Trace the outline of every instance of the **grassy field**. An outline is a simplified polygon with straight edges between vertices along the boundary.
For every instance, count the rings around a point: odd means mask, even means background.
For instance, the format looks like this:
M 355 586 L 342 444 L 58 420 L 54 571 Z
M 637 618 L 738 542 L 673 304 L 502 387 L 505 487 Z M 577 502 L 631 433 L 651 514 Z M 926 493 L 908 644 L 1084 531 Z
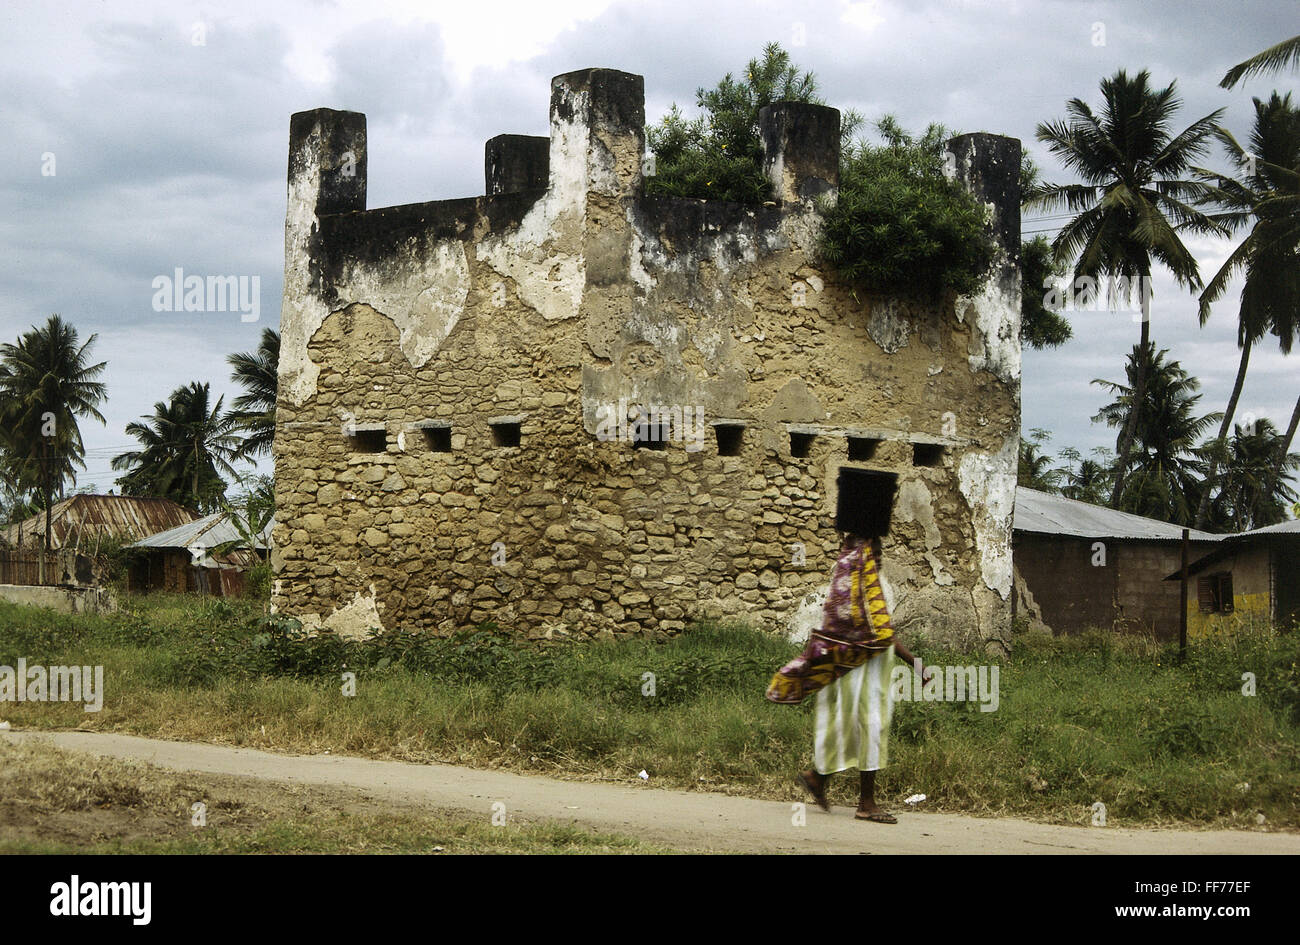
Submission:
M 632 853 L 674 852 L 632 838 L 550 823 L 506 823 L 495 827 L 488 818 L 460 812 L 402 809 L 372 801 L 356 792 L 322 790 L 236 778 L 168 772 L 149 766 L 63 751 L 48 745 L 13 745 L 0 741 L 0 853 L 184 854 L 219 853 L 339 854 Z M 203 824 L 196 824 L 191 805 L 203 803 Z
M 132 600 L 116 615 L 67 617 L 0 602 L 0 664 L 103 664 L 106 693 L 102 712 L 59 703 L 0 703 L 0 716 L 23 728 L 84 728 L 297 752 L 317 751 L 631 781 L 644 768 L 655 785 L 802 801 L 792 775 L 811 761 L 811 706 L 775 706 L 761 696 L 773 671 L 799 648 L 778 638 L 742 627 L 698 625 L 668 643 L 626 640 L 535 648 L 487 627 L 452 638 L 428 639 L 393 632 L 365 645 L 300 635 L 291 621 L 263 618 L 244 605 L 157 596 Z M 1263 628 L 1195 645 L 1184 664 L 1167 645 L 1099 632 L 1072 638 L 1017 637 L 1013 656 L 1001 662 L 998 711 L 981 712 L 978 703 L 902 702 L 896 708 L 889 766 L 878 782 L 886 804 L 924 792 L 926 809 L 1088 824 L 1096 801 L 1106 805 L 1108 825 L 1257 826 L 1260 813 L 1267 828 L 1300 829 L 1300 633 L 1278 634 Z M 927 663 L 971 666 L 988 662 L 984 655 L 937 652 L 912 641 Z M 851 777 L 832 784 L 833 799 L 852 803 Z M 1254 673 L 1257 695 L 1242 695 L 1242 673 Z M 356 673 L 356 695 L 343 695 L 344 673 Z M 654 673 L 654 695 L 646 695 L 647 673 Z

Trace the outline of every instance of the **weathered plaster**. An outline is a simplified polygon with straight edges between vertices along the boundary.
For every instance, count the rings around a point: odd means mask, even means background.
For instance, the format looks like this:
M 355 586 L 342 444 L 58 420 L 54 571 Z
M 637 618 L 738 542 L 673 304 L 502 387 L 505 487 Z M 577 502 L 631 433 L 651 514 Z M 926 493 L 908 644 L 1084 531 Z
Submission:
M 942 544 L 942 537 L 935 519 L 932 496 L 925 482 L 919 478 L 902 482 L 895 504 L 895 517 L 902 522 L 915 522 L 923 528 L 925 550 L 923 555 L 931 568 L 934 584 L 946 586 L 953 584 L 953 576 L 946 572 L 943 563 L 934 553 Z
M 985 586 L 1006 600 L 1010 594 L 1012 578 L 1012 560 L 1010 543 L 1011 525 L 1014 512 L 1018 448 L 1018 439 L 1008 437 L 998 453 L 968 452 L 959 464 L 959 487 L 971 510 L 976 544 L 980 559 L 980 574 Z
M 891 299 L 881 304 L 873 306 L 867 321 L 867 332 L 882 350 L 888 354 L 893 354 L 907 345 L 909 335 L 914 331 L 913 326 L 903 313 L 897 301 Z
M 899 473 L 897 528 L 885 541 L 885 573 L 898 599 L 898 620 L 920 635 L 1000 637 L 1010 619 L 1001 567 L 1007 563 L 1018 415 L 1018 352 L 1007 349 L 1017 281 L 955 305 L 865 296 L 839 281 L 815 255 L 821 208 L 835 197 L 839 119 L 816 106 L 780 106 L 780 125 L 764 125 L 777 199 L 761 207 L 645 196 L 640 185 L 644 116 L 638 77 L 593 69 L 556 78 L 544 190 L 537 139 L 494 138 L 487 197 L 366 211 L 353 187 L 343 207 L 315 191 L 349 132 L 296 136 L 286 227 L 286 285 L 276 459 L 275 608 L 322 628 L 354 633 L 363 624 L 446 632 L 489 619 L 534 636 L 677 632 L 696 616 L 743 618 L 799 635 L 818 621 L 839 539 L 833 528 L 837 470 L 855 464 Z M 596 439 L 597 413 L 621 403 L 698 411 L 704 439 L 655 451 Z M 721 453 L 711 420 L 741 431 L 734 456 Z M 505 445 L 492 423 L 517 424 L 520 445 Z M 975 136 L 964 145 L 976 156 L 1006 140 Z M 876 440 L 870 456 L 850 458 L 850 440 Z M 794 456 L 791 432 L 812 436 L 807 456 Z M 939 458 L 917 462 L 919 446 L 940 447 Z M 339 121 L 321 111 L 294 120 Z

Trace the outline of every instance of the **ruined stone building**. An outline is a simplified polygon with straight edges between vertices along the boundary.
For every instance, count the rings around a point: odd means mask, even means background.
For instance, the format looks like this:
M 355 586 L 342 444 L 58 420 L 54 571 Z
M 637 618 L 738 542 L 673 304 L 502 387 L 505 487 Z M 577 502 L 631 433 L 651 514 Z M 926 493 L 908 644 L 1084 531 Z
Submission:
M 282 338 L 276 440 L 275 608 L 308 624 L 351 633 L 375 627 L 446 632 L 484 621 L 536 636 L 679 632 L 692 618 L 742 618 L 777 631 L 815 621 L 838 543 L 832 520 L 839 488 L 854 489 L 853 468 L 898 473 L 893 530 L 884 543 L 884 573 L 896 596 L 896 624 L 936 638 L 1000 641 L 1010 632 L 1010 541 L 1019 430 L 1019 142 L 983 133 L 950 141 L 952 171 L 985 205 L 1002 254 L 982 294 L 933 304 L 856 294 L 818 260 L 819 200 L 837 193 L 840 114 L 816 105 L 780 103 L 762 112 L 762 137 L 775 199 L 763 206 L 645 196 L 644 94 L 641 76 L 590 68 L 553 79 L 549 138 L 502 135 L 486 143 L 486 196 L 367 210 L 365 117 L 323 108 L 294 115 L 291 121 Z

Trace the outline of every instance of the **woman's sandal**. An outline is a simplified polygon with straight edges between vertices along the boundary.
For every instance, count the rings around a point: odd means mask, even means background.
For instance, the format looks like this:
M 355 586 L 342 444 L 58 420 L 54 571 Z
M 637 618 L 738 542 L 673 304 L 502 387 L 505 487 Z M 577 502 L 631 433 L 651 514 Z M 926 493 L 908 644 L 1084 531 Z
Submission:
M 798 779 L 801 785 L 811 794 L 815 801 L 822 810 L 829 812 L 830 808 L 825 796 L 824 785 L 820 790 L 816 788 L 806 772 L 800 772 Z
M 869 813 L 858 809 L 855 813 L 855 819 L 887 824 L 898 824 L 897 818 L 892 814 L 882 811 L 877 811 Z

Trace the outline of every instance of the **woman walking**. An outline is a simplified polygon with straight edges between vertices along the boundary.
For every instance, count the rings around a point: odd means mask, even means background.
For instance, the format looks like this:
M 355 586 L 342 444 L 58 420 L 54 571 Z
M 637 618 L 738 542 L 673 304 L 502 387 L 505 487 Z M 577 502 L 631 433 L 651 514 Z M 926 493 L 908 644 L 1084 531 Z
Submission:
M 843 473 L 837 526 L 846 533 L 832 575 L 821 628 L 813 632 L 802 654 L 777 671 L 765 695 L 770 701 L 793 705 L 816 693 L 814 767 L 800 774 L 799 780 L 823 810 L 830 810 L 825 793 L 831 774 L 855 767 L 860 771 L 860 799 L 855 818 L 893 824 L 897 818 L 878 807 L 874 797 L 875 772 L 887 765 L 889 732 L 893 705 L 891 675 L 894 654 L 919 668 L 914 656 L 895 636 L 879 575 L 880 535 L 887 532 L 895 478 L 885 473 L 865 474 L 871 476 L 872 492 L 865 506 L 846 509 Z

